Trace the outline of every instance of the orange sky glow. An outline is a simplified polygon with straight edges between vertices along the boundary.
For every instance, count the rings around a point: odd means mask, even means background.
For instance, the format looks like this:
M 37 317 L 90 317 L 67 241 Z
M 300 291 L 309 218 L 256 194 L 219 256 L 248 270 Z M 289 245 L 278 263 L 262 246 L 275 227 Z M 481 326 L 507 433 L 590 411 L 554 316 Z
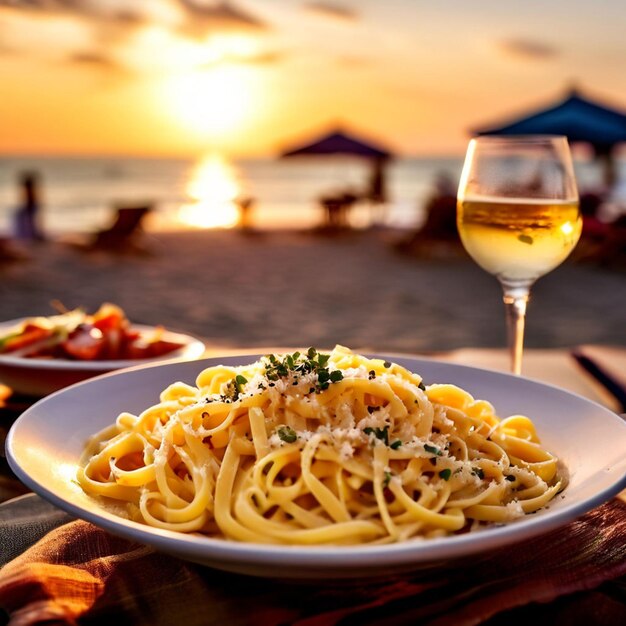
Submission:
M 471 128 L 557 100 L 573 83 L 592 96 L 626 109 L 625 47 L 622 30 L 624 11 L 619 0 L 586 3 L 581 0 L 517 3 L 448 1 L 435 4 L 410 0 L 313 1 L 237 0 L 233 2 L 200 0 L 86 0 L 77 3 L 60 0 L 0 0 L 0 125 L 0 154 L 75 154 L 196 155 L 215 150 L 234 156 L 271 156 L 290 144 L 338 124 L 360 131 L 404 155 L 462 154 Z

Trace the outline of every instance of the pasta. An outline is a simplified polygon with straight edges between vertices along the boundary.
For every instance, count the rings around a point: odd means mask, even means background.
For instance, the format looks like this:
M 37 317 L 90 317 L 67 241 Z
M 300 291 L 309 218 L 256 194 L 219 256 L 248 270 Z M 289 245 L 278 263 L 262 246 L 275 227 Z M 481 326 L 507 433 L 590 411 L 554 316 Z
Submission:
M 251 365 L 238 367 L 214 366 L 199 373 L 195 387 L 178 381 L 162 391 L 159 402 L 138 415 L 120 413 L 114 425 L 93 437 L 76 478 L 86 493 L 121 505 L 129 518 L 161 529 L 199 533 L 244 542 L 296 544 L 330 544 L 385 543 L 449 535 L 491 524 L 506 523 L 543 507 L 565 486 L 557 471 L 558 459 L 541 446 L 531 419 L 518 414 L 501 420 L 489 402 L 475 399 L 466 391 L 451 384 L 423 384 L 421 377 L 397 364 L 363 357 L 339 345 L 328 355 L 311 348 L 305 353 L 266 356 Z

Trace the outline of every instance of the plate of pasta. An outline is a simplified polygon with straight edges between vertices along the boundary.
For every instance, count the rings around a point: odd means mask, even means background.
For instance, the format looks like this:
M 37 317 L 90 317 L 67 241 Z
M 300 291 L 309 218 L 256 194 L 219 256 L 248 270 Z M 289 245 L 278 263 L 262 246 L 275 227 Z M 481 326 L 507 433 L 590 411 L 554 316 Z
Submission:
M 315 579 L 378 575 L 447 563 L 530 538 L 567 523 L 626 487 L 626 423 L 605 408 L 559 388 L 507 374 L 408 356 L 364 356 L 338 345 L 328 353 L 311 348 L 289 353 L 227 357 L 140 367 L 109 374 L 67 388 L 36 403 L 17 420 L 7 437 L 7 457 L 14 472 L 26 485 L 62 509 L 124 537 L 145 543 L 179 557 L 229 571 L 262 576 Z

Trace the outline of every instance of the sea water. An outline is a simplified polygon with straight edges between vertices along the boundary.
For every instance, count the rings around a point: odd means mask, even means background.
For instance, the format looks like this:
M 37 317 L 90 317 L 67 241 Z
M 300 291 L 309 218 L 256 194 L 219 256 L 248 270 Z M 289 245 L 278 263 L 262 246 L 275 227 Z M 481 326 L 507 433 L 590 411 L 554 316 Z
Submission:
M 244 198 L 252 198 L 251 223 L 256 228 L 311 228 L 323 222 L 324 214 L 319 201 L 322 196 L 348 192 L 358 196 L 366 194 L 372 167 L 367 161 L 342 157 L 228 160 L 218 155 L 209 155 L 202 159 L 105 157 L 0 157 L 0 235 L 10 235 L 13 229 L 13 215 L 19 203 L 18 175 L 23 171 L 36 171 L 40 176 L 43 229 L 50 235 L 75 232 L 89 232 L 106 226 L 113 219 L 115 206 L 149 204 L 155 208 L 150 224 L 154 228 L 185 228 L 235 225 L 237 218 L 236 206 Z M 463 157 L 445 158 L 397 158 L 386 167 L 386 201 L 383 211 L 363 200 L 355 203 L 350 219 L 355 227 L 377 223 L 400 228 L 416 228 L 424 221 L 424 205 L 443 179 L 455 190 L 461 172 Z M 590 163 L 577 163 L 577 173 L 580 188 L 598 186 L 602 177 L 598 166 Z

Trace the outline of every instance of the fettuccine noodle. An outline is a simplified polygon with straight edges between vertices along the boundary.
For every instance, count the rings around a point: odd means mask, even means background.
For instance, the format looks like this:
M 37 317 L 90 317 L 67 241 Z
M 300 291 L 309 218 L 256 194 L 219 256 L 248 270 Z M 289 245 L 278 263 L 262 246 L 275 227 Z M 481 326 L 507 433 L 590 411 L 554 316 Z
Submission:
M 530 418 L 517 414 L 500 420 L 490 402 L 474 399 L 468 392 L 451 384 L 424 384 L 420 376 L 400 366 L 378 359 L 368 359 L 338 345 L 329 355 L 310 349 L 307 353 L 264 357 L 254 364 L 238 367 L 214 366 L 199 373 L 195 387 L 178 381 L 161 392 L 159 402 L 138 415 L 120 413 L 114 425 L 96 435 L 86 449 L 84 464 L 76 477 L 86 493 L 123 505 L 127 517 L 158 528 L 184 532 L 196 532 L 243 542 L 298 544 L 337 544 L 384 543 L 454 534 L 491 523 L 505 523 L 544 507 L 564 486 L 557 473 L 557 459 L 541 446 Z

